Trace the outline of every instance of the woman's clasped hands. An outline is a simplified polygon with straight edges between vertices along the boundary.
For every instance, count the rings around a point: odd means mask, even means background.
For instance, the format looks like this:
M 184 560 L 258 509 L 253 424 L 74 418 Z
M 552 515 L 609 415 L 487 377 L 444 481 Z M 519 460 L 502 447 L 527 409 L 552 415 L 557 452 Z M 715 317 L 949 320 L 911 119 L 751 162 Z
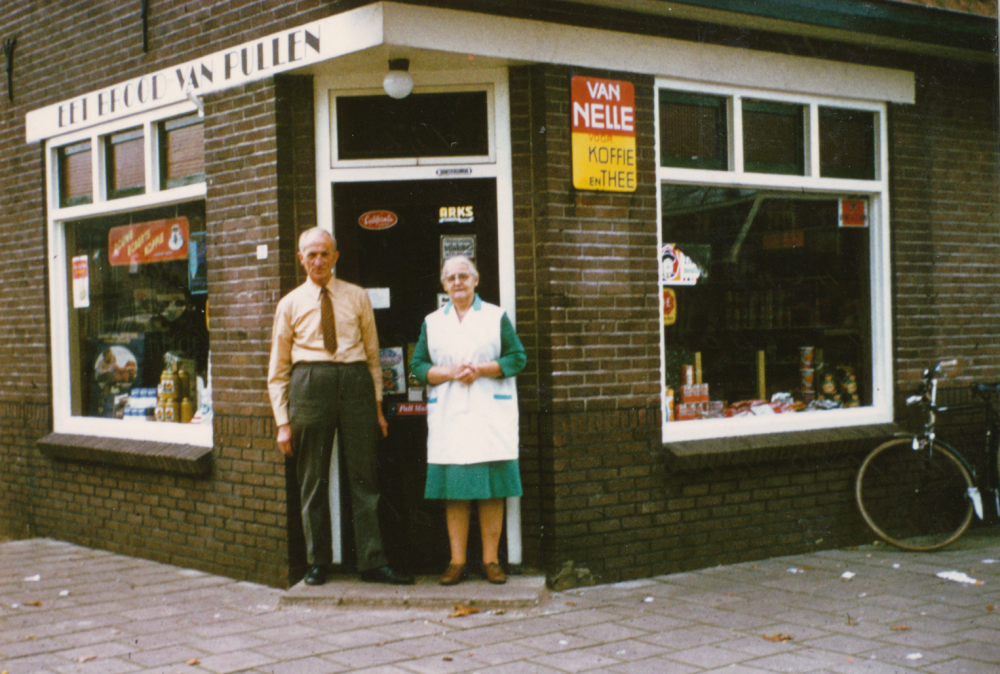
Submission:
M 452 380 L 458 381 L 468 386 L 472 385 L 481 375 L 477 365 L 472 363 L 452 364 L 450 374 Z

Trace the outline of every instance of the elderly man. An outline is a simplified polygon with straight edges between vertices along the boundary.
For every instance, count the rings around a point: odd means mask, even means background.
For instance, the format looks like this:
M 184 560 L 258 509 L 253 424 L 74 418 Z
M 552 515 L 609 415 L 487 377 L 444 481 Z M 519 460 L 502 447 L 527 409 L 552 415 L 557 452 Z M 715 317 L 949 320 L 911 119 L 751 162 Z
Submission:
M 298 258 L 309 278 L 279 302 L 274 321 L 268 383 L 270 397 L 277 426 L 277 444 L 282 453 L 296 458 L 309 569 L 304 580 L 308 585 L 323 585 L 332 557 L 331 522 L 328 494 L 332 447 L 338 430 L 350 486 L 358 564 L 362 581 L 412 585 L 413 577 L 392 570 L 384 554 L 377 514 L 379 496 L 376 469 L 376 432 L 387 435 L 387 423 L 381 411 L 382 377 L 377 336 L 372 307 L 365 289 L 334 278 L 332 272 L 339 254 L 333 236 L 318 227 L 307 230 L 300 236 Z

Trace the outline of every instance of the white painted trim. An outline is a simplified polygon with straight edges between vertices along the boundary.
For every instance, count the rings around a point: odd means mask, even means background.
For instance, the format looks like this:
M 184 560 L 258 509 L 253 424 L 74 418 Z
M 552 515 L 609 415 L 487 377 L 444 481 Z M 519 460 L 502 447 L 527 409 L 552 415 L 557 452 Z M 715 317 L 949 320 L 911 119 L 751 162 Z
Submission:
M 508 74 L 503 68 L 459 71 L 410 72 L 415 81 L 415 92 L 486 90 L 490 155 L 485 157 L 407 160 L 361 161 L 336 161 L 335 156 L 336 121 L 332 103 L 337 95 L 364 93 L 381 93 L 381 72 L 354 73 L 347 76 L 319 74 L 314 79 L 314 101 L 316 140 L 316 163 L 317 225 L 333 233 L 333 218 L 332 185 L 336 182 L 422 180 L 444 179 L 435 173 L 441 168 L 470 167 L 471 174 L 454 178 L 494 178 L 496 182 L 498 254 L 500 304 L 516 326 L 515 264 L 514 255 L 514 222 Z M 329 491 L 334 564 L 343 562 L 340 498 L 339 463 L 336 450 L 332 459 Z M 508 560 L 512 565 L 523 562 L 520 498 L 509 498 L 506 503 Z
M 53 428 L 55 432 L 122 439 L 155 441 L 211 447 L 213 443 L 212 425 L 146 423 L 72 415 L 69 317 L 70 307 L 65 231 L 64 222 L 204 199 L 207 191 L 205 182 L 166 190 L 158 190 L 158 164 L 155 160 L 158 140 L 155 134 L 158 121 L 193 112 L 195 106 L 186 102 L 67 134 L 55 140 L 45 142 L 45 155 L 48 166 L 45 172 L 48 201 L 48 258 L 50 315 L 51 319 Z M 111 201 L 107 199 L 104 147 L 103 138 L 110 133 L 140 125 L 144 130 L 144 156 L 147 193 Z M 92 156 L 92 185 L 93 203 L 59 209 L 57 148 L 90 139 Z
M 464 55 L 492 57 L 506 63 L 550 63 L 679 78 L 687 81 L 759 88 L 851 99 L 914 103 L 916 83 L 912 72 L 670 39 L 465 12 L 384 2 L 365 6 L 293 28 L 30 111 L 25 118 L 26 142 L 33 142 L 186 100 L 188 92 L 203 94 L 224 90 L 278 74 L 311 67 L 341 56 L 384 45 Z M 307 30 L 319 46 L 301 46 L 294 61 L 276 62 L 269 54 L 290 42 L 300 43 Z M 132 93 L 131 103 L 111 112 L 107 105 L 98 108 L 98 96 L 105 102 L 113 95 L 123 100 L 128 90 Z M 189 73 L 210 73 L 212 79 L 183 77 Z M 242 71 L 243 52 L 250 54 L 248 73 Z M 138 101 L 139 85 L 145 86 L 145 100 Z M 256 66 L 255 54 L 266 61 Z M 68 122 L 71 107 L 77 116 Z M 154 99 L 153 82 L 159 86 Z
M 730 171 L 717 171 L 659 166 L 660 128 L 658 93 L 654 107 L 658 187 L 657 192 L 658 223 L 662 221 L 662 184 L 674 183 L 729 186 L 815 194 L 844 195 L 866 195 L 870 200 L 869 240 L 871 261 L 870 273 L 872 376 L 873 403 L 869 407 L 736 419 L 666 422 L 666 353 L 660 304 L 660 361 L 661 411 L 663 415 L 662 442 L 673 442 L 887 423 L 893 420 L 891 280 L 889 255 L 888 156 L 886 104 L 875 101 L 842 100 L 828 97 L 807 97 L 799 94 L 693 83 L 664 78 L 656 81 L 656 91 L 662 88 L 730 97 L 729 114 Z M 743 172 L 742 131 L 742 98 L 751 98 L 797 103 L 806 106 L 807 158 L 806 176 L 758 174 Z M 876 122 L 876 180 L 850 180 L 819 177 L 819 139 L 818 110 L 820 106 L 866 110 L 874 113 Z M 662 226 L 657 225 L 657 245 L 662 247 Z
M 472 54 L 523 62 L 551 63 L 677 78 L 685 80 L 863 100 L 882 100 L 898 103 L 914 103 L 915 78 L 912 72 L 684 41 L 517 19 L 383 2 L 385 44 L 464 54 Z

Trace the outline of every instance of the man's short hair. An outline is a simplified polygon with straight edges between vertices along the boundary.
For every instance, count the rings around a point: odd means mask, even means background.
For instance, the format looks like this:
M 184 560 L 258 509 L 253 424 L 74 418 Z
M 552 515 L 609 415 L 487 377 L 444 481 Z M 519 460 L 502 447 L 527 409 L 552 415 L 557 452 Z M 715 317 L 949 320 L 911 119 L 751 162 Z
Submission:
M 303 251 L 305 246 L 312 242 L 315 238 L 325 238 L 331 243 L 333 250 L 337 251 L 337 242 L 330 232 L 317 226 L 315 226 L 302 232 L 299 238 L 298 245 L 298 251 Z

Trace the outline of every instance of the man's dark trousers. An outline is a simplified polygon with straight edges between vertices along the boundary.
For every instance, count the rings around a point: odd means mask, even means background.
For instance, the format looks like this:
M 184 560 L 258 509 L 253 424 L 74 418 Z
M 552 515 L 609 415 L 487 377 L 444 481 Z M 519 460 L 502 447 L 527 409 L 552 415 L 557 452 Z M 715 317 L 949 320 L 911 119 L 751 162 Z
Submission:
M 366 362 L 344 363 L 298 363 L 293 367 L 289 387 L 289 409 L 301 496 L 302 515 L 309 566 L 332 563 L 332 540 L 329 501 L 329 477 L 333 443 L 338 431 L 350 488 L 358 565 L 358 571 L 386 566 L 377 513 L 379 494 L 377 479 L 376 455 L 378 424 L 373 380 Z

